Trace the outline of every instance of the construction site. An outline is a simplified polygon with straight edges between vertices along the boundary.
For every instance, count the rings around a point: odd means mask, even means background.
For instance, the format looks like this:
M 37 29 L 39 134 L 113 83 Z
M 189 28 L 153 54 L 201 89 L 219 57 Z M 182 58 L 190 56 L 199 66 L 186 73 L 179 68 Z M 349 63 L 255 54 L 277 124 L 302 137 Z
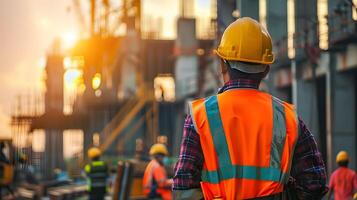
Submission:
M 159 143 L 167 145 L 169 156 L 166 164 L 168 176 L 174 176 L 173 167 L 178 160 L 185 117 L 189 114 L 187 103 L 197 98 L 213 95 L 224 84 L 220 74 L 219 59 L 214 52 L 226 27 L 236 19 L 247 16 L 257 20 L 267 28 L 273 40 L 273 52 L 276 58 L 269 75 L 260 85 L 261 89 L 296 106 L 298 115 L 302 118 L 313 134 L 323 157 L 329 176 L 336 167 L 335 156 L 341 150 L 347 150 L 350 156 L 350 169 L 357 170 L 357 6 L 357 0 L 207 0 L 210 15 L 198 17 L 195 11 L 200 4 L 192 0 L 178 0 L 175 39 L 168 39 L 162 36 L 163 26 L 162 18 L 153 19 L 143 14 L 145 7 L 141 0 L 73 0 L 69 8 L 80 27 L 80 37 L 71 48 L 64 49 L 61 40 L 54 38 L 45 57 L 43 76 L 45 90 L 33 93 L 19 94 L 13 98 L 13 107 L 11 115 L 11 137 L 0 139 L 5 145 L 5 153 L 10 163 L 3 166 L 6 175 L 2 183 L 2 195 L 4 199 L 86 199 L 86 179 L 82 172 L 89 159 L 86 152 L 93 146 L 101 150 L 103 160 L 108 164 L 110 177 L 106 199 L 145 199 L 142 187 L 142 179 L 145 168 L 150 159 L 149 151 L 152 144 Z M 83 9 L 84 3 L 90 9 Z

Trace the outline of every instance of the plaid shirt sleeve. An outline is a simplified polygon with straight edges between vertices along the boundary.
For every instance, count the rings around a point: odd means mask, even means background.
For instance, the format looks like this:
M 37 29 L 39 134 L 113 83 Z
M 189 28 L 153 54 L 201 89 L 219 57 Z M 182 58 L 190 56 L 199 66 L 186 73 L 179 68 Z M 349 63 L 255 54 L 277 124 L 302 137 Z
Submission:
M 326 183 L 326 173 L 324 164 L 320 153 L 318 150 L 317 145 L 313 136 L 306 126 L 303 121 L 299 118 L 300 133 L 293 157 L 291 173 L 291 177 L 289 180 L 289 186 L 294 187 L 297 193 L 299 199 L 320 199 L 328 190 Z M 198 134 L 195 131 L 191 116 L 187 116 L 185 121 L 180 153 L 178 161 L 175 166 L 174 186 L 173 187 L 174 190 L 186 190 L 200 187 L 201 175 L 201 171 L 203 164 L 203 155 Z
M 180 153 L 178 161 L 175 166 L 174 170 L 175 172 L 173 180 L 174 182 L 173 186 L 173 190 L 184 190 L 196 188 L 200 188 L 201 174 L 201 170 L 203 166 L 203 155 L 200 142 L 199 136 L 195 130 L 191 116 L 188 115 L 185 120 L 182 140 L 181 145 Z
M 307 127 L 303 121 L 299 117 L 299 128 L 300 134 L 296 145 L 295 150 L 293 157 L 291 172 L 291 178 L 289 181 L 289 185 L 293 185 L 297 193 L 299 199 L 320 199 L 327 193 L 328 189 L 326 179 L 327 179 L 325 167 L 321 154 L 318 149 L 316 142 L 312 134 Z

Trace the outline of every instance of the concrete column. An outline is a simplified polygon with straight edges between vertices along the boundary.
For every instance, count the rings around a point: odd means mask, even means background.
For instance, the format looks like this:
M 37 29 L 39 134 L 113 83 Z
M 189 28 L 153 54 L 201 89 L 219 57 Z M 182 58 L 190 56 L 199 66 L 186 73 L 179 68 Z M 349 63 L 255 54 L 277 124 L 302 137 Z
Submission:
M 266 18 L 267 23 L 267 27 L 270 34 L 273 39 L 274 42 L 276 42 L 287 36 L 287 1 L 285 0 L 267 0 L 267 20 Z M 287 42 L 285 45 L 286 46 Z
M 316 86 L 314 82 L 311 80 L 309 81 L 301 79 L 297 79 L 297 88 L 298 92 L 297 99 L 298 108 L 297 110 L 298 114 L 303 120 L 309 129 L 313 134 L 316 140 L 318 140 L 320 132 L 319 129 L 319 124 L 317 102 L 316 90 Z
M 305 50 L 303 47 L 306 40 L 309 44 L 313 44 L 316 40 L 317 41 L 316 35 L 317 19 L 317 0 L 298 0 L 300 1 L 295 0 L 295 32 L 296 36 L 294 40 L 296 40 L 294 42 L 297 48 L 296 49 L 296 58 L 305 58 Z
M 234 19 L 232 15 L 233 12 L 236 8 L 236 2 L 233 0 L 217 0 L 217 23 L 218 33 L 217 35 L 220 41 L 220 38 L 227 26 L 234 21 Z
M 259 0 L 237 0 L 237 8 L 240 12 L 241 17 L 250 17 L 258 21 L 259 21 Z
M 277 88 L 277 85 L 275 85 L 274 80 L 279 75 L 278 71 L 285 67 L 290 67 L 290 61 L 287 57 L 287 41 L 283 39 L 287 36 L 287 0 L 266 0 L 266 18 L 267 28 L 273 40 L 273 51 L 276 59 L 275 63 L 271 67 L 271 71 L 267 80 L 267 83 L 269 87 L 269 91 L 274 95 L 282 99 L 282 100 L 286 100 L 290 99 L 291 94 L 288 88 L 285 89 Z
M 332 97 L 333 99 L 333 117 L 332 126 L 333 130 L 332 135 L 332 156 L 331 160 L 334 160 L 337 153 L 341 150 L 346 150 L 349 154 L 351 159 L 350 166 L 352 169 L 356 169 L 356 129 L 356 90 L 355 77 L 350 73 L 343 74 L 340 72 L 336 72 L 333 87 L 334 93 Z M 336 167 L 336 163 L 332 166 Z
M 53 170 L 56 168 L 64 169 L 65 165 L 64 161 L 63 146 L 63 135 L 62 130 L 58 130 L 48 129 L 50 130 L 46 130 L 46 139 L 44 157 L 45 162 L 44 171 L 45 169 L 44 178 L 47 179 L 51 179 L 53 176 Z
M 87 152 L 90 147 L 92 147 L 93 143 L 93 137 L 94 131 L 93 133 L 90 129 L 86 128 L 88 129 L 84 130 L 83 139 L 83 156 L 85 157 L 87 156 Z

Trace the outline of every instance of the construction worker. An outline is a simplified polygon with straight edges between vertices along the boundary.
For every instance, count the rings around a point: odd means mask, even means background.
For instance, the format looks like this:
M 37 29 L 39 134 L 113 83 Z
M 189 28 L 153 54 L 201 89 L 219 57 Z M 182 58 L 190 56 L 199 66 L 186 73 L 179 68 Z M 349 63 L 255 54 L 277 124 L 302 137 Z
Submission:
M 334 194 L 334 199 L 337 200 L 349 200 L 353 198 L 353 197 L 357 197 L 354 193 L 357 192 L 357 177 L 356 173 L 352 170 L 348 168 L 349 158 L 348 153 L 345 151 L 341 151 L 337 154 L 336 159 L 337 165 L 339 166 L 338 169 L 333 172 L 331 176 L 329 185 L 330 189 L 329 193 L 328 194 L 328 198 L 329 200 L 333 191 Z
M 100 148 L 95 147 L 93 147 L 88 150 L 88 156 L 91 160 L 91 162 L 85 166 L 85 171 L 86 175 L 88 178 L 88 185 L 89 199 L 92 200 L 103 200 L 105 196 L 107 187 L 106 181 L 108 177 L 108 168 L 105 162 L 100 160 L 101 152 Z
M 4 152 L 5 147 L 5 143 L 4 142 L 0 142 L 0 179 L 3 179 L 5 176 L 5 165 L 9 165 L 10 163 L 9 159 L 7 157 Z
M 154 144 L 151 148 L 149 153 L 152 159 L 146 167 L 143 179 L 143 190 L 145 195 L 149 198 L 160 198 L 164 200 L 172 200 L 172 194 L 171 190 L 172 186 L 172 179 L 168 179 L 166 171 L 163 163 L 164 159 L 168 154 L 168 150 L 164 144 L 158 144 Z
M 10 162 L 6 155 L 5 156 L 5 152 L 4 152 L 6 145 L 5 147 L 5 142 L 0 142 L 0 163 L 3 163 L 10 164 Z
M 12 191 L 9 185 L 7 184 L 5 184 L 3 185 L 4 180 L 8 177 L 6 173 L 5 167 L 10 166 L 10 162 L 8 158 L 7 157 L 4 152 L 5 148 L 5 144 L 4 142 L 0 142 L 0 200 L 1 200 L 3 195 L 2 188 L 7 188 L 12 194 Z
M 19 152 L 18 159 L 18 165 L 16 166 L 15 173 L 14 181 L 16 184 L 25 182 L 29 184 L 39 184 L 39 180 L 37 178 L 35 174 L 35 169 L 33 165 L 29 162 L 29 159 L 27 155 L 21 152 Z
M 190 112 L 185 121 L 180 153 L 178 161 L 175 167 L 175 173 L 173 181 L 174 199 L 254 199 L 281 199 L 283 195 L 287 195 L 291 198 L 306 199 L 319 199 L 327 192 L 325 167 L 313 136 L 300 118 L 297 117 L 294 106 L 258 90 L 260 82 L 265 78 L 274 62 L 274 56 L 272 52 L 272 40 L 266 29 L 256 21 L 247 17 L 238 19 L 227 27 L 222 36 L 220 44 L 216 52 L 220 61 L 220 70 L 225 84 L 216 95 L 206 98 L 196 100 L 190 103 Z

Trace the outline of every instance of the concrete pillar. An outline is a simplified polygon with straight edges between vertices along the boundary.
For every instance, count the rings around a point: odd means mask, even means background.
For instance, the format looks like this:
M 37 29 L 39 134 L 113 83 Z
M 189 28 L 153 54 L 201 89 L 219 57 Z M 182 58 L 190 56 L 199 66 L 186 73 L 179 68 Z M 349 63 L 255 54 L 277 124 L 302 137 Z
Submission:
M 87 156 L 87 152 L 89 148 L 93 146 L 93 139 L 94 131 L 93 133 L 90 129 L 86 128 L 88 129 L 84 130 L 83 139 L 83 154 L 85 158 Z
M 64 169 L 65 165 L 64 161 L 63 146 L 63 131 L 61 130 L 48 129 L 47 131 L 46 129 L 46 139 L 44 157 L 45 163 L 44 161 L 45 166 L 44 169 L 45 171 L 44 176 L 45 179 L 49 179 L 53 178 L 53 170 L 56 168 Z
M 295 37 L 294 41 L 296 48 L 296 58 L 301 58 L 301 57 L 305 58 L 305 52 L 304 45 L 306 41 L 310 44 L 314 44 L 315 41 L 317 41 L 316 32 L 318 23 L 317 22 L 317 0 L 298 0 L 300 1 L 295 0 Z
M 198 58 L 195 50 L 198 45 L 198 41 L 196 37 L 196 33 L 195 29 L 196 25 L 196 19 L 179 18 L 177 24 L 177 38 L 175 42 L 175 49 L 177 57 L 175 63 L 175 94 L 177 100 L 181 100 L 191 95 L 197 94 L 198 90 L 199 82 L 197 81 L 198 73 Z
M 233 12 L 236 8 L 236 4 L 235 0 L 217 0 L 217 27 L 218 33 L 217 35 L 220 41 L 221 36 L 228 25 L 234 21 L 234 19 L 232 15 Z
M 330 43 L 343 39 L 345 35 L 355 31 L 356 30 L 355 23 L 345 23 L 352 21 L 352 6 L 351 6 L 349 1 L 344 1 L 328 0 L 328 13 L 335 13 L 336 11 L 340 14 L 334 16 L 334 17 L 329 18 L 329 30 L 336 30 L 334 31 L 329 31 L 329 39 Z
M 334 92 L 332 98 L 334 98 L 333 103 L 333 118 L 332 125 L 333 129 L 332 136 L 332 159 L 334 160 L 337 153 L 341 150 L 346 150 L 349 154 L 351 159 L 350 166 L 352 169 L 356 169 L 356 157 L 357 159 L 356 150 L 356 103 L 357 99 L 356 96 L 356 87 L 355 78 L 352 73 L 343 74 L 339 72 L 336 72 L 334 80 L 333 88 Z M 333 167 L 336 167 L 335 163 Z
M 64 71 L 63 64 L 63 55 L 59 55 L 55 54 L 57 55 L 48 55 L 47 58 L 47 62 L 45 70 L 46 70 L 46 77 L 47 77 L 45 82 L 46 84 L 45 101 L 45 112 L 48 113 L 63 113 L 63 104 L 64 95 L 63 90 L 64 92 L 63 80 Z
M 298 92 L 297 99 L 297 103 L 298 107 L 297 111 L 299 115 L 303 120 L 309 129 L 314 135 L 317 140 L 319 137 L 319 125 L 318 114 L 317 105 L 316 88 L 315 83 L 311 80 L 309 81 L 301 79 L 297 79 L 297 88 Z
M 356 149 L 357 142 L 356 129 L 357 115 L 356 117 L 357 105 L 357 78 L 352 69 L 348 69 L 355 65 L 353 61 L 353 53 L 346 51 L 348 52 L 332 53 L 330 55 L 330 66 L 326 81 L 327 85 L 326 89 L 327 93 L 327 116 L 327 143 L 328 157 L 327 161 L 329 169 L 328 170 L 330 174 L 336 167 L 335 157 L 339 150 L 347 150 L 351 157 L 350 166 L 352 169 L 356 169 L 357 163 L 356 164 L 357 148 Z M 341 57 L 342 59 L 347 55 L 347 62 L 341 62 Z M 343 71 L 339 71 L 336 69 L 346 69 Z
M 275 63 L 271 67 L 271 71 L 267 80 L 267 83 L 269 87 L 269 91 L 274 95 L 283 100 L 290 100 L 291 94 L 289 87 L 284 89 L 280 88 L 279 89 L 274 80 L 278 79 L 280 69 L 286 68 L 290 66 L 290 62 L 287 57 L 287 40 L 282 39 L 287 36 L 287 0 L 266 0 L 266 18 L 267 28 L 273 40 L 273 51 L 276 59 Z
M 273 39 L 274 42 L 276 42 L 287 36 L 287 1 L 285 0 L 267 0 L 267 14 L 266 18 L 268 31 Z M 287 43 L 285 43 L 285 46 L 287 46 Z M 282 47 L 281 45 L 278 46 Z
M 259 21 L 259 0 L 237 0 L 237 8 L 240 12 L 240 16 L 243 17 L 250 17 L 258 21 Z

